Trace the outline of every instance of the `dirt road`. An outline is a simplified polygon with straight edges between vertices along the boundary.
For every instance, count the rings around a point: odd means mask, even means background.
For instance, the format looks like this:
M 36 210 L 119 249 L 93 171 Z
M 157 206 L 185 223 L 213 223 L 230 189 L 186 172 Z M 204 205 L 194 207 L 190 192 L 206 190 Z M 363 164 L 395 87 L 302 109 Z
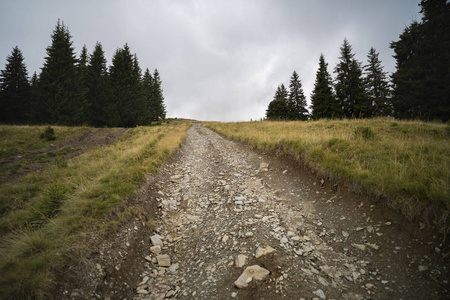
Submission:
M 194 124 L 188 132 L 186 143 L 172 161 L 164 165 L 156 175 L 149 175 L 148 182 L 117 211 L 117 218 L 124 218 L 122 212 L 129 212 L 128 222 L 120 221 L 120 229 L 106 236 L 97 232 L 85 237 L 86 248 L 91 252 L 76 259 L 74 264 L 59 271 L 58 280 L 51 293 L 55 299 L 78 299 L 87 298 L 110 299 L 313 299 L 450 299 L 450 249 L 441 236 L 423 224 L 409 221 L 396 212 L 362 196 L 354 195 L 317 177 L 285 158 L 254 152 L 246 147 L 223 138 L 200 124 Z M 155 232 L 150 230 L 147 222 L 154 212 L 158 225 Z M 253 273 L 240 277 L 250 265 L 262 272 L 261 277 Z
M 141 299 L 160 299 L 174 297 L 181 299 L 367 299 L 444 299 L 450 296 L 448 245 L 442 244 L 442 237 L 420 229 L 418 224 L 410 222 L 392 211 L 367 199 L 343 192 L 335 193 L 334 187 L 285 160 L 259 154 L 228 140 L 196 123 L 189 131 L 188 139 L 177 160 L 160 171 L 167 172 L 171 179 L 162 186 L 156 196 L 160 210 L 157 232 L 163 243 L 162 251 L 155 247 L 145 253 L 146 259 L 135 297 Z M 271 272 L 263 280 L 247 279 L 248 288 L 237 288 L 235 283 L 247 266 L 257 265 Z M 268 246 L 274 248 L 273 252 L 261 256 L 255 254 Z M 158 243 L 158 235 L 153 242 Z

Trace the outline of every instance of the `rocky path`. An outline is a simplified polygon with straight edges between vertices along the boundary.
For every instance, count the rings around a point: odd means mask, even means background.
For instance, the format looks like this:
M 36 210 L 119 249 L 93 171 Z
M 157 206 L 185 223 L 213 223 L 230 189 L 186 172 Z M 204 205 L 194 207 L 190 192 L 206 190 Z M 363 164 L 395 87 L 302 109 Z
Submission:
M 135 299 L 161 299 L 168 298 L 191 299 L 445 299 L 450 296 L 448 246 L 442 243 L 442 237 L 434 235 L 403 219 L 394 212 L 361 198 L 341 192 L 333 192 L 334 187 L 320 179 L 299 173 L 298 168 L 281 159 L 270 158 L 227 140 L 199 124 L 194 124 L 178 158 L 160 172 L 169 172 L 170 179 L 156 194 L 160 210 L 157 232 L 151 239 L 153 245 L 146 253 L 141 281 L 136 287 Z

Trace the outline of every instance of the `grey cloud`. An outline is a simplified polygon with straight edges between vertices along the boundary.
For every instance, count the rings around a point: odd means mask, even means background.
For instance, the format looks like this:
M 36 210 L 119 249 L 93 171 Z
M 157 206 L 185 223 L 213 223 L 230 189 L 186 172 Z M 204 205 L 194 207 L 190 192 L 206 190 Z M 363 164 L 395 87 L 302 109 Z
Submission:
M 396 70 L 389 45 L 415 17 L 419 20 L 417 3 L 409 0 L 385 1 L 356 0 L 338 1 L 327 0 L 315 1 L 275 1 L 271 0 L 191 1 L 35 1 L 0 1 L 0 58 L 5 64 L 7 56 L 16 44 L 23 51 L 30 74 L 40 68 L 57 19 L 61 18 L 69 28 L 77 52 L 85 43 L 91 52 L 97 40 L 101 42 L 109 62 L 115 50 L 127 42 L 133 52 L 137 54 L 142 68 L 158 69 L 161 75 L 169 117 L 183 117 L 204 120 L 234 121 L 264 118 L 265 110 L 279 84 L 288 84 L 293 70 L 298 72 L 308 99 L 313 87 L 320 53 L 324 54 L 331 73 L 336 65 L 342 40 L 346 37 L 351 44 L 358 60 L 365 62 L 367 53 L 372 46 L 378 50 L 386 71 Z

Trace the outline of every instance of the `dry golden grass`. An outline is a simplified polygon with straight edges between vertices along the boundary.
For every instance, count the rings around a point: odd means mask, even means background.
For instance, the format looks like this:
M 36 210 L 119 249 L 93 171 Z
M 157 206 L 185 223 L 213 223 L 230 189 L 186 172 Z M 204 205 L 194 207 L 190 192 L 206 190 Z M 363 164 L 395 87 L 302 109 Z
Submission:
M 325 120 L 302 122 L 268 122 L 219 123 L 211 122 L 205 125 L 230 138 L 244 142 L 258 148 L 268 150 L 281 149 L 307 165 L 319 171 L 321 175 L 350 184 L 372 194 L 391 201 L 393 205 L 399 208 L 406 214 L 413 217 L 426 214 L 430 215 L 444 227 L 448 226 L 448 213 L 450 209 L 450 145 L 449 141 L 450 125 L 412 121 L 401 121 L 388 118 L 384 119 L 358 120 Z

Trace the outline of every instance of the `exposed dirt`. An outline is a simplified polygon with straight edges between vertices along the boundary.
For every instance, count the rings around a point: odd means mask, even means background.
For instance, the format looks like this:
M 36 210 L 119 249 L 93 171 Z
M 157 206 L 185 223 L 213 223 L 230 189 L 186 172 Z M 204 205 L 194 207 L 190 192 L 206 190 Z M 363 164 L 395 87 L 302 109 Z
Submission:
M 188 139 L 176 158 L 164 165 L 156 175 L 149 175 L 147 183 L 109 218 L 117 220 L 123 210 L 130 211 L 130 217 L 119 224 L 119 229 L 106 234 L 98 232 L 84 238 L 87 251 L 82 259 L 78 258 L 58 273 L 57 281 L 50 293 L 54 299 L 84 298 L 113 299 L 161 299 L 165 298 L 198 299 L 314 299 L 450 299 L 450 248 L 440 235 L 422 224 L 409 221 L 398 213 L 373 200 L 338 189 L 283 157 L 257 153 L 239 144 L 227 140 L 196 123 L 188 132 Z M 245 268 L 256 264 L 271 272 L 263 281 L 251 280 L 247 288 L 237 289 L 234 284 Z M 156 254 L 152 253 L 150 237 L 156 233 L 161 236 L 163 242 L 162 253 L 170 256 L 170 267 L 161 266 Z M 274 247 L 275 252 L 255 258 L 257 247 Z M 236 267 L 235 259 L 241 253 L 248 258 L 242 267 Z M 153 218 L 158 220 L 157 232 L 152 232 L 147 222 Z
M 60 159 L 68 160 L 80 155 L 93 147 L 108 145 L 112 143 L 125 134 L 127 129 L 119 129 L 103 128 L 89 131 L 80 136 L 71 138 L 54 145 L 52 145 L 46 149 L 6 159 L 0 160 L 0 167 L 22 164 L 20 163 L 24 162 L 22 166 L 13 172 L 6 172 L 0 175 L 0 184 L 11 182 L 29 173 L 43 170 L 49 166 L 54 161 L 56 156 Z

